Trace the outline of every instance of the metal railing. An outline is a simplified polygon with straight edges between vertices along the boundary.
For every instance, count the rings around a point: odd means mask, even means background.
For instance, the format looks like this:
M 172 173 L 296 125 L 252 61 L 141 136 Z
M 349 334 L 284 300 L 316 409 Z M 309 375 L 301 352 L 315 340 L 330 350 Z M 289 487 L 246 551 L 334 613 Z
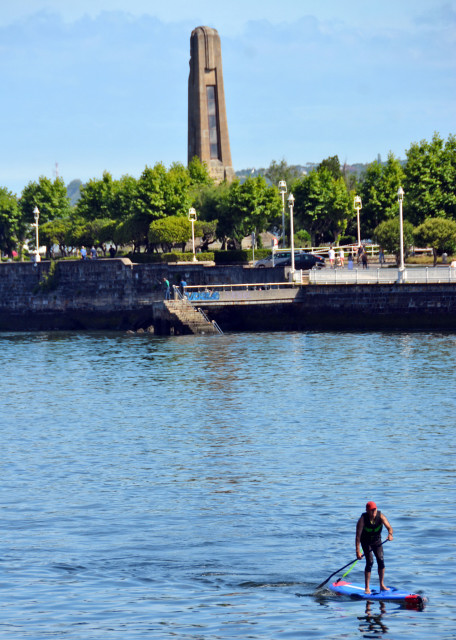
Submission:
M 391 284 L 395 283 L 416 284 L 456 283 L 456 268 L 446 267 L 406 267 L 402 273 L 399 269 L 391 268 L 369 268 L 365 269 L 357 268 L 351 269 L 343 268 L 315 270 L 311 270 L 309 275 L 310 279 L 310 284 Z
M 191 308 L 199 313 L 204 319 L 207 323 L 212 324 L 219 334 L 223 336 L 223 331 L 215 320 L 210 320 L 206 314 L 202 309 L 198 307 L 194 307 L 189 300 L 186 294 L 186 287 L 183 295 L 179 287 L 174 284 L 174 294 L 175 298 L 182 301 Z

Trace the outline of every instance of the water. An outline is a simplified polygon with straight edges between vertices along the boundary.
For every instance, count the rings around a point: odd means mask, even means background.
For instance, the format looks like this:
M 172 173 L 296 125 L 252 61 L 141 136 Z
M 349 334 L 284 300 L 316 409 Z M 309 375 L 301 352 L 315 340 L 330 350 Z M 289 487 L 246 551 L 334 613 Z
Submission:
M 261 334 L 163 338 L 117 334 L 9 334 L 0 334 L 1 374 L 0 383 L 2 452 L 0 586 L 0 638 L 24 638 L 205 640 L 326 638 L 445 639 L 456 638 L 455 580 L 454 455 L 456 334 L 345 333 Z M 394 541 L 385 545 L 387 583 L 426 593 L 430 600 L 424 611 L 407 610 L 397 605 L 348 601 L 315 590 L 315 586 L 354 557 L 355 524 L 367 500 L 375 500 L 394 526 Z M 361 562 L 350 575 L 362 582 Z

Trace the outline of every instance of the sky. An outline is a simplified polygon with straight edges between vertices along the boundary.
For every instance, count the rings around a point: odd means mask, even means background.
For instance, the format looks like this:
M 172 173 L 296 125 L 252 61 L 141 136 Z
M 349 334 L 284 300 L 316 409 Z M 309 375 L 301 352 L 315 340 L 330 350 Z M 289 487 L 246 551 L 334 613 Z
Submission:
M 3 4 L 0 14 L 0 68 L 2 92 L 0 102 L 0 185 L 19 195 L 24 187 L 42 175 L 52 178 L 59 174 L 66 182 L 99 178 L 108 170 L 115 179 L 127 174 L 139 177 L 146 166 L 187 162 L 187 93 L 190 34 L 200 24 L 216 28 L 221 38 L 226 105 L 234 170 L 267 167 L 273 160 L 305 165 L 337 154 L 342 164 L 367 163 L 391 153 L 402 159 L 412 143 L 431 139 L 436 130 L 445 139 L 456 132 L 456 0 L 345 0 L 280 0 L 231 0 L 223 4 L 208 0 L 77 0 L 17 0 Z

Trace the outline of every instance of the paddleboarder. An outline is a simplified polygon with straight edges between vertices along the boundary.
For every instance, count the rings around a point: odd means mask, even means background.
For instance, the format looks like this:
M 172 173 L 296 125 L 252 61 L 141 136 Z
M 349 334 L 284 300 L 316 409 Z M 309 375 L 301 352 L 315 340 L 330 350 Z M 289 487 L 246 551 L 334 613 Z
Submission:
M 356 554 L 358 559 L 362 559 L 363 552 L 366 560 L 365 573 L 365 594 L 371 593 L 370 588 L 370 583 L 371 571 L 373 564 L 373 553 L 376 558 L 381 591 L 388 590 L 384 582 L 385 567 L 383 555 L 383 548 L 381 540 L 381 532 L 384 525 L 388 531 L 388 540 L 393 540 L 393 530 L 385 515 L 378 510 L 375 502 L 369 501 L 366 505 L 366 510 L 360 517 L 357 523 L 356 530 Z M 362 554 L 360 547 L 362 547 Z

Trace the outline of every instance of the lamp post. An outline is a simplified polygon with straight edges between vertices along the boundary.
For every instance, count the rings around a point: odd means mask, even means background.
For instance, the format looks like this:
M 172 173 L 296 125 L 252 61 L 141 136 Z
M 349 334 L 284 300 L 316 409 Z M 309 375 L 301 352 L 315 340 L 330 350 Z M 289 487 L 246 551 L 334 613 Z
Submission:
M 362 208 L 362 204 L 361 197 L 359 196 L 355 196 L 354 201 L 354 208 L 357 212 L 357 222 L 358 244 L 358 249 L 361 245 L 360 224 L 360 209 Z
M 40 262 L 39 249 L 39 216 L 40 212 L 37 206 L 36 205 L 33 211 L 35 222 L 34 224 L 35 228 L 35 240 L 36 244 L 35 257 L 35 264 L 39 262 Z
M 402 280 L 405 267 L 404 264 L 404 254 L 403 231 L 403 205 L 404 191 L 402 187 L 403 186 L 399 186 L 397 194 L 398 198 L 399 208 L 399 218 L 400 252 L 400 262 L 399 269 L 400 273 L 399 280 Z
M 291 273 L 294 274 L 295 270 L 294 242 L 294 226 L 293 215 L 294 197 L 292 193 L 290 193 L 287 199 L 290 211 L 290 228 L 291 250 Z
M 278 187 L 281 194 L 282 200 L 282 249 L 285 248 L 285 195 L 287 191 L 287 188 L 286 181 L 282 180 L 278 182 Z
M 193 262 L 196 262 L 195 245 L 194 224 L 197 219 L 196 209 L 195 211 L 194 207 L 190 208 L 188 214 L 188 218 L 191 223 L 192 227 L 192 238 L 193 258 Z

